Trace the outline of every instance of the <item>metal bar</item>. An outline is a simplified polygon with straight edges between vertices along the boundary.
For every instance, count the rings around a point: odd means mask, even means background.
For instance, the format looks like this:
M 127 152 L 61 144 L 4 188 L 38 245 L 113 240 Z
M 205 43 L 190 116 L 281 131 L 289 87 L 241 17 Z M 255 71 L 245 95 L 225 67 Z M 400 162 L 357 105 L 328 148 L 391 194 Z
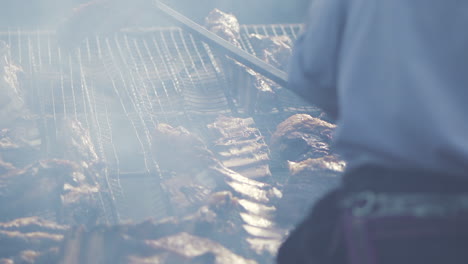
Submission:
M 154 57 L 151 52 L 149 48 L 146 40 L 143 40 L 143 44 L 150 60 L 152 67 L 153 65 L 154 72 L 156 75 L 161 84 L 163 92 L 165 95 L 169 104 L 169 107 L 173 110 L 174 110 L 174 106 L 169 98 L 166 86 L 160 75 L 160 73 L 156 65 L 156 63 Z M 160 94 L 153 81 L 151 81 L 153 92 L 154 95 L 160 105 L 161 110 L 163 114 L 163 117 L 167 123 L 168 120 L 168 115 L 167 115 L 162 102 L 161 100 L 162 94 L 160 97 Z M 151 79 L 148 74 L 148 78 L 151 80 Z M 145 67 L 146 69 L 146 64 Z
M 170 96 L 169 91 L 170 86 L 167 86 L 165 82 L 162 78 L 160 71 L 157 65 L 162 65 L 166 73 L 172 77 L 175 74 L 171 72 L 171 68 L 168 64 L 168 61 L 160 46 L 153 35 L 152 40 L 153 46 L 156 51 L 153 57 L 148 45 L 145 40 L 145 48 L 150 56 L 151 62 L 159 80 L 161 81 L 161 84 L 170 107 L 172 112 L 176 113 L 179 110 L 175 106 Z M 178 81 L 177 77 L 173 77 L 174 78 L 169 78 L 175 91 L 177 86 Z M 180 120 L 176 114 L 176 120 L 180 125 Z M 183 106 L 183 112 L 185 115 L 185 109 Z M 158 96 L 158 95 L 155 89 L 155 95 Z M 155 56 L 159 56 L 156 58 Z M 166 119 L 167 122 L 167 116 Z
M 74 118 L 78 120 L 77 99 L 76 101 L 75 90 L 73 74 L 73 68 L 72 59 L 70 55 L 68 55 L 68 61 L 70 77 L 70 81 L 72 97 L 73 101 L 74 113 Z M 65 101 L 64 102 L 65 104 Z
M 17 32 L 18 36 L 18 46 L 19 62 L 21 65 L 22 61 L 22 45 L 21 36 L 21 32 L 18 28 Z
M 62 99 L 63 105 L 62 103 L 63 108 L 63 112 L 64 118 L 67 118 L 67 110 L 65 102 L 65 97 L 64 78 L 64 74 L 63 65 L 62 56 L 60 48 L 58 50 L 58 60 L 60 71 L 60 84 Z
M 157 176 L 147 172 L 148 171 L 139 171 L 135 172 L 120 172 L 118 176 L 121 179 L 130 179 L 143 178 L 152 179 L 160 177 L 158 176 Z
M 201 26 L 157 0 L 155 0 L 155 6 L 165 14 L 179 24 L 181 27 L 200 38 L 204 41 L 236 60 L 268 78 L 282 86 L 287 86 L 287 75 L 285 72 L 278 69 L 257 58 L 237 47 Z
M 48 60 L 49 66 L 52 65 L 52 57 L 51 46 L 50 35 L 47 35 L 47 40 L 48 56 Z
M 164 116 L 168 115 L 165 112 L 164 107 L 156 90 L 156 87 L 151 77 L 150 76 L 147 64 L 143 56 L 139 46 L 135 39 L 134 42 L 135 49 L 138 55 L 139 60 L 142 62 L 142 67 L 143 67 L 146 78 L 146 80 L 150 83 L 151 91 L 155 91 L 155 99 L 156 99 L 160 109 Z M 149 102 L 152 113 L 156 112 L 155 111 L 150 94 L 148 93 L 148 89 L 144 89 L 146 100 Z M 159 123 L 159 120 L 155 120 L 151 117 L 154 127 L 156 127 L 156 123 Z

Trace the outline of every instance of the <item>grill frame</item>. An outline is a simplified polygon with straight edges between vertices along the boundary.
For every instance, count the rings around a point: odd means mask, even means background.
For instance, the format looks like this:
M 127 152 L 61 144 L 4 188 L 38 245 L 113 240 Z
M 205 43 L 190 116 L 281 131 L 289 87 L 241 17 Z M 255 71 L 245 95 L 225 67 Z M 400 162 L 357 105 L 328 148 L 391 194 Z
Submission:
M 99 157 L 108 165 L 99 183 L 103 189 L 99 198 L 107 223 L 118 223 L 135 218 L 128 203 L 127 191 L 121 184 L 125 181 L 141 181 L 142 192 L 149 193 L 147 213 L 138 218 L 153 217 L 159 219 L 171 215 L 160 182 L 162 173 L 157 162 L 151 153 L 151 128 L 163 121 L 175 126 L 182 125 L 198 135 L 207 135 L 206 125 L 212 123 L 219 114 L 238 117 L 253 117 L 257 126 L 265 138 L 269 138 L 277 124 L 295 113 L 307 113 L 318 116 L 319 110 L 288 94 L 278 107 L 269 112 L 250 112 L 242 107 L 230 93 L 231 86 L 248 84 L 249 80 L 234 80 L 227 72 L 224 56 L 212 50 L 210 46 L 176 27 L 163 28 L 125 29 L 109 36 L 93 36 L 87 39 L 72 54 L 67 54 L 55 45 L 54 31 L 27 31 L 19 29 L 9 29 L 0 33 L 0 38 L 11 47 L 8 54 L 11 60 L 22 66 L 27 77 L 22 80 L 27 90 L 29 106 L 37 115 L 37 123 L 42 135 L 44 158 L 54 158 L 52 151 L 57 124 L 63 116 L 78 119 L 90 132 Z M 270 36 L 288 35 L 294 40 L 302 29 L 302 25 L 296 24 L 272 25 L 241 25 L 241 42 L 243 48 L 252 55 L 257 55 L 248 38 L 248 34 L 260 34 Z M 116 135 L 116 130 L 127 130 L 130 143 Z M 129 156 L 139 159 L 137 167 L 125 164 L 134 162 Z M 127 147 L 133 150 L 132 155 L 122 155 Z

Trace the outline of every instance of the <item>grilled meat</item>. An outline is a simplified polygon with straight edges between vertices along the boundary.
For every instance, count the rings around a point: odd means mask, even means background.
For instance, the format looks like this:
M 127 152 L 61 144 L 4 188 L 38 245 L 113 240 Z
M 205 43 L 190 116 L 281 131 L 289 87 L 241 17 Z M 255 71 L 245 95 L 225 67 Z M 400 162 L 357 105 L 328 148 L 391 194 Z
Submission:
M 241 46 L 239 41 L 240 37 L 240 27 L 239 23 L 237 19 L 233 14 L 225 13 L 218 9 L 213 9 L 205 19 L 205 27 L 212 32 L 234 45 L 240 48 Z
M 2 241 L 2 245 L 0 248 L 0 259 L 2 258 L 6 260 L 8 259 L 14 263 L 55 263 L 57 260 L 57 250 L 62 240 L 67 227 L 58 225 L 56 223 L 47 221 L 36 217 L 31 217 L 27 218 L 23 218 L 8 222 L 0 223 L 0 240 Z
M 76 169 L 76 165 L 67 161 L 57 160 L 49 160 L 47 161 L 40 161 L 24 169 L 13 170 L 6 174 L 0 176 L 0 219 L 4 221 L 35 214 L 48 210 L 57 211 L 60 207 L 61 202 L 60 199 L 65 183 L 74 184 L 73 173 Z
M 89 184 L 96 184 L 96 175 L 92 175 L 100 172 L 100 171 L 105 165 L 98 156 L 96 149 L 91 138 L 90 131 L 84 127 L 80 121 L 72 118 L 64 118 L 58 122 L 56 137 L 56 142 L 54 151 L 57 158 L 62 158 L 76 162 L 84 168 L 87 168 L 88 176 L 87 180 Z
M 290 175 L 283 190 L 283 196 L 277 206 L 278 211 L 276 219 L 279 224 L 290 227 L 299 222 L 306 214 L 311 206 L 328 191 L 339 185 L 340 176 L 344 169 L 345 163 L 336 156 L 330 155 L 317 158 L 313 158 L 298 162 L 288 162 L 289 171 Z
M 159 124 L 154 131 L 152 145 L 153 153 L 161 168 L 165 170 L 176 174 L 163 179 L 163 184 L 169 195 L 174 206 L 174 212 L 179 215 L 198 209 L 202 204 L 206 202 L 210 194 L 218 190 L 222 189 L 225 184 L 223 175 L 213 169 L 219 166 L 220 162 L 215 158 L 213 153 L 209 150 L 201 139 L 184 128 L 180 127 L 175 128 L 167 124 Z
M 214 147 L 220 159 L 226 167 L 231 169 L 249 178 L 259 179 L 271 176 L 269 165 L 269 151 L 268 147 L 265 143 L 263 137 L 258 129 L 254 127 L 254 121 L 251 117 L 246 119 L 221 116 L 212 124 L 207 127 L 212 131 L 216 138 Z
M 331 153 L 329 145 L 331 144 L 332 136 L 335 125 L 329 123 L 320 119 L 304 114 L 297 114 L 292 116 L 277 126 L 275 133 L 271 136 L 271 145 L 272 151 L 284 161 L 287 161 L 289 175 L 283 189 L 283 196 L 277 205 L 278 211 L 276 219 L 280 225 L 291 227 L 304 217 L 309 207 L 319 198 L 329 190 L 337 185 L 341 174 L 344 169 L 345 163 L 335 155 Z
M 216 165 L 218 162 L 211 151 L 207 149 L 205 143 L 197 136 L 191 133 L 183 127 L 179 127 L 175 128 L 167 124 L 159 124 L 154 131 L 152 144 L 155 157 L 161 167 L 170 170 L 178 172 L 198 171 Z
M 325 156 L 330 154 L 330 146 L 333 132 L 336 126 L 320 119 L 311 116 L 306 114 L 297 114 L 292 116 L 278 125 L 276 130 L 271 138 L 271 144 L 272 151 L 278 154 L 282 159 L 292 161 L 301 161 L 310 158 L 316 158 Z
M 84 219 L 87 215 L 80 211 L 82 209 L 78 205 L 82 205 L 88 210 L 97 210 L 95 205 L 90 197 L 93 192 L 97 192 L 96 186 L 90 187 L 82 183 L 85 177 L 84 173 L 76 163 L 64 160 L 42 160 L 31 165 L 23 169 L 17 169 L 11 170 L 6 174 L 0 175 L 0 219 L 3 221 L 10 221 L 17 218 L 33 215 L 37 215 L 46 212 L 53 212 L 59 222 L 63 222 L 69 224 L 86 224 L 89 219 Z
M 28 115 L 24 100 L 24 96 L 19 84 L 18 75 L 23 72 L 22 68 L 14 64 L 9 58 L 8 54 L 10 47 L 4 42 L 0 41 L 0 117 L 0 129 L 7 128 L 11 126 L 16 120 L 26 118 Z
M 186 130 L 182 128 L 174 128 L 165 124 L 160 124 L 156 130 L 153 141 L 154 154 L 163 161 L 160 165 L 162 169 L 170 169 L 175 174 L 162 181 L 170 196 L 171 203 L 179 214 L 186 213 L 191 210 L 181 210 L 180 205 L 194 209 L 201 208 L 198 212 L 202 212 L 207 205 L 216 215 L 216 223 L 223 222 L 223 228 L 216 224 L 210 224 L 218 231 L 209 237 L 231 248 L 239 247 L 239 241 L 245 242 L 245 247 L 250 249 L 249 254 L 255 253 L 262 256 L 269 255 L 273 257 L 280 243 L 283 233 L 277 230 L 272 220 L 275 209 L 272 205 L 282 194 L 275 188 L 270 185 L 248 178 L 228 168 L 215 157 L 212 152 L 208 150 L 201 139 L 192 135 Z M 231 137 L 244 142 L 247 147 L 257 147 L 266 152 L 265 146 L 256 141 L 261 139 L 257 130 L 249 126 L 251 121 L 233 118 L 220 118 L 211 127 L 213 133 L 218 135 L 220 144 L 226 144 L 227 148 L 241 146 L 229 145 L 228 137 Z M 225 233 L 231 232 L 236 239 L 227 240 Z M 257 166 L 264 172 L 265 168 L 262 160 Z M 169 157 L 174 157 L 177 161 L 171 161 Z M 240 231 L 235 227 L 243 227 Z M 211 234 L 206 229 L 205 234 Z M 221 236 L 219 230 L 224 230 Z M 243 131 L 244 127 L 249 129 Z
M 245 108 L 249 112 L 256 112 L 254 111 L 266 112 L 271 111 L 277 104 L 278 99 L 275 91 L 281 88 L 275 83 L 259 74 L 247 67 L 229 58 L 225 58 L 223 61 L 226 71 L 234 86 L 231 91 L 234 97 L 236 97 L 240 105 Z M 269 37 L 256 34 L 252 34 L 249 38 L 253 45 L 257 55 L 261 59 L 277 68 L 285 70 L 287 68 L 288 60 L 292 53 L 292 41 L 286 36 Z M 205 21 L 206 28 L 208 29 L 237 47 L 242 48 L 240 41 L 240 27 L 236 17 L 231 14 L 227 14 L 215 8 L 206 18 Z
M 160 222 L 148 221 L 138 224 L 124 224 L 110 227 L 106 226 L 98 226 L 88 231 L 79 227 L 72 229 L 65 237 L 65 241 L 61 249 L 61 263 L 69 264 L 86 262 L 87 263 L 201 263 L 234 263 L 255 263 L 254 261 L 245 259 L 235 254 L 218 243 L 205 237 L 202 237 L 196 234 L 209 235 L 223 221 L 217 219 L 216 214 L 205 207 L 195 214 L 180 220 L 168 219 Z
M 292 49 L 293 43 L 291 39 L 286 35 L 278 36 L 273 36 L 273 37 L 256 34 L 249 35 L 249 40 L 251 41 L 252 45 L 260 59 L 261 59 L 275 67 L 282 70 L 287 70 L 288 63 L 290 58 L 292 54 Z
M 15 170 L 16 168 L 10 163 L 4 161 L 0 159 L 0 175 L 7 174 L 11 171 Z
M 193 185 L 190 189 L 195 193 L 200 193 L 200 191 L 207 193 L 232 189 L 243 196 L 250 197 L 262 202 L 267 201 L 272 197 L 276 196 L 275 191 L 269 186 L 250 179 L 224 166 L 205 145 L 201 139 L 188 132 L 185 128 L 180 127 L 174 128 L 166 124 L 160 124 L 156 129 L 153 138 L 153 148 L 154 154 L 161 167 L 175 172 L 177 176 L 173 177 L 175 182 L 169 182 L 174 186 L 179 185 L 178 189 L 182 192 L 190 191 L 181 187 Z M 206 194 L 202 196 L 206 197 Z
M 40 147 L 42 142 L 35 122 L 31 120 L 16 120 L 14 124 L 9 128 L 1 129 L 0 132 L 0 154 L 3 160 L 10 163 L 16 167 L 23 167 L 35 161 L 40 158 Z

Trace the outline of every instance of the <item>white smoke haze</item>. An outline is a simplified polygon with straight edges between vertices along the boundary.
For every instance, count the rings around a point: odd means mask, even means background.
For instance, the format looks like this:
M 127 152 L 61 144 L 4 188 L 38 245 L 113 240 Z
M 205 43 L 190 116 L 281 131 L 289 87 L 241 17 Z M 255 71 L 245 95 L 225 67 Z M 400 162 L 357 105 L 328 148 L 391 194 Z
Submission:
M 237 16 L 242 24 L 261 24 L 284 23 L 299 23 L 303 21 L 310 0 L 293 0 L 289 1 L 275 0 L 195 0 L 163 0 L 166 4 L 197 22 L 202 23 L 205 16 L 214 8 L 218 8 L 225 12 L 230 12 Z M 13 27 L 40 28 L 53 28 L 71 14 L 73 9 L 82 4 L 90 2 L 86 0 L 38 0 L 34 1 L 20 0 L 0 0 L 0 28 Z M 134 18 L 134 21 L 128 21 L 132 24 L 142 26 L 167 25 L 168 22 L 163 19 L 159 18 L 156 10 L 149 8 L 142 8 Z M 122 9 L 133 9 L 140 2 L 145 2 L 143 6 L 150 6 L 153 0 L 140 0 L 136 1 L 126 0 L 105 0 L 117 5 L 122 6 Z

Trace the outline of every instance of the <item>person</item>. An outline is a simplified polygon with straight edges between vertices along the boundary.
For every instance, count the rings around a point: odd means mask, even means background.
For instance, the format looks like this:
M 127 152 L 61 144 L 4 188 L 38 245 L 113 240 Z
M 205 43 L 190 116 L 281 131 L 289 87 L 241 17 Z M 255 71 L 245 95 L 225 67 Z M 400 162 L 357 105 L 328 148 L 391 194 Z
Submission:
M 467 263 L 467 245 L 466 196 L 468 192 L 468 123 L 466 117 L 468 110 L 468 35 L 464 30 L 468 22 L 468 2 L 452 0 L 381 0 L 377 1 L 357 0 L 312 0 L 306 26 L 295 47 L 289 73 L 289 88 L 325 111 L 338 124 L 334 136 L 334 149 L 348 162 L 340 187 L 332 191 L 315 204 L 307 218 L 295 228 L 282 245 L 277 256 L 277 263 L 413 263 Z M 364 215 L 356 214 L 366 205 L 371 204 Z

